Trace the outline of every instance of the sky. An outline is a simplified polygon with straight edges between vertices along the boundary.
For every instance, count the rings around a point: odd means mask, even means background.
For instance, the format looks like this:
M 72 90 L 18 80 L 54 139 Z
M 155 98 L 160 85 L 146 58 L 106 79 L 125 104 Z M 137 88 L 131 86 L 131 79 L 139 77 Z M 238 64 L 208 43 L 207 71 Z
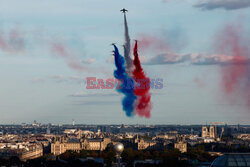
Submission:
M 68 124 L 74 119 L 76 123 L 89 124 L 204 124 L 216 121 L 228 122 L 230 124 L 250 124 L 250 93 L 248 89 L 250 85 L 250 50 L 249 46 L 250 40 L 250 0 L 135 0 L 55 0 L 51 1 L 47 0 L 0 0 L 0 76 L 1 80 L 0 93 L 0 124 L 7 124 L 38 121 L 43 123 Z M 86 89 L 86 77 L 93 77 L 105 79 L 112 78 L 115 67 L 113 60 L 111 43 L 116 43 L 123 54 L 124 34 L 123 15 L 119 10 L 123 8 L 128 9 L 127 17 L 131 42 L 134 46 L 134 40 L 138 39 L 139 53 L 145 73 L 152 79 L 163 78 L 163 89 L 151 89 L 152 97 L 151 118 L 143 118 L 136 115 L 132 117 L 126 117 L 121 105 L 122 94 L 117 93 L 116 89 L 106 90 L 92 90 Z

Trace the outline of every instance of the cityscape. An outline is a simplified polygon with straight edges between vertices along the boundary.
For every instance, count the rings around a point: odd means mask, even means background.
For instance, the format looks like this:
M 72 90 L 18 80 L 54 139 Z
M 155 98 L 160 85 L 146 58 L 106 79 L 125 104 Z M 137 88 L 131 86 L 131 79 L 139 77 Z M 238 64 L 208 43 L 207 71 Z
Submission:
M 0 125 L 0 165 L 4 166 L 97 166 L 156 166 L 211 166 L 220 156 L 232 156 L 238 158 L 241 163 L 249 163 L 248 159 L 250 150 L 250 125 L 229 125 L 222 122 L 214 122 L 204 125 L 109 125 L 91 125 L 75 124 L 74 119 L 71 125 L 42 124 L 35 121 L 31 124 L 22 123 L 21 125 Z M 121 153 L 117 152 L 115 146 L 121 144 L 123 147 Z

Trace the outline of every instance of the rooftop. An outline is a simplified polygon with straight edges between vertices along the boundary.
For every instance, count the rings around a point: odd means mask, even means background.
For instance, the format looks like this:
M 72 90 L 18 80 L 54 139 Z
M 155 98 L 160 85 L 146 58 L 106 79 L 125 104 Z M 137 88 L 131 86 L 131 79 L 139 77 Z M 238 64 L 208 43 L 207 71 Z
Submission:
M 211 166 L 212 167 L 249 167 L 250 165 L 250 153 L 233 153 L 231 154 L 226 154 L 222 156 L 217 158 L 218 159 L 215 159 Z

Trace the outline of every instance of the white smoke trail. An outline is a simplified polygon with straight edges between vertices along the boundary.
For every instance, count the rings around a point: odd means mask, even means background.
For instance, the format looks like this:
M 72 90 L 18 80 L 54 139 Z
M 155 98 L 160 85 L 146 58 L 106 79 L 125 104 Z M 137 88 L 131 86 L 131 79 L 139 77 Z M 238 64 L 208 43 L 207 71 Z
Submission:
M 126 63 L 126 69 L 129 75 L 132 73 L 133 69 L 133 61 L 130 56 L 130 39 L 129 34 L 127 21 L 125 12 L 124 14 L 124 20 L 125 32 L 125 36 L 124 51 L 124 56 Z

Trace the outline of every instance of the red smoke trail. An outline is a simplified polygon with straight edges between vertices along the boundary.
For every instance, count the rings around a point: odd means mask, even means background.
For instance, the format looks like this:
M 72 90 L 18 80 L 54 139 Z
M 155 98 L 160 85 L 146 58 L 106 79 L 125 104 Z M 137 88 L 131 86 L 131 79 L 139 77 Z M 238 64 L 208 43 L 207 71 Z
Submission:
M 79 58 L 77 52 L 75 55 L 74 52 L 68 48 L 62 43 L 58 42 L 53 42 L 51 45 L 51 52 L 63 58 L 65 62 L 68 66 L 71 69 L 75 71 L 80 72 L 97 73 L 107 75 L 110 73 L 103 68 L 105 67 L 99 66 L 96 68 L 95 68 L 88 66 L 87 65 L 82 63 L 83 61 Z
M 223 90 L 227 98 L 228 97 L 233 98 L 233 102 L 236 99 L 243 99 L 250 109 L 250 64 L 249 60 L 250 54 L 250 50 L 249 45 L 250 37 L 248 33 L 244 33 L 243 27 L 234 25 L 227 25 L 219 35 L 216 41 L 216 45 L 218 50 L 223 53 L 233 57 L 232 62 L 228 65 L 222 67 L 222 82 Z
M 16 28 L 14 28 L 8 33 L 3 33 L 5 32 L 0 33 L 0 49 L 5 52 L 14 53 L 15 53 L 19 52 L 24 51 L 25 47 L 25 42 L 24 37 L 23 37 L 21 32 Z
M 154 51 L 152 52 L 157 51 L 164 52 L 164 53 L 169 51 L 170 49 L 169 44 L 161 37 L 145 34 L 139 34 L 137 38 L 140 42 L 140 48 L 143 52 L 146 51 Z
M 8 50 L 7 43 L 6 43 L 4 38 L 1 36 L 0 37 L 0 48 L 5 51 Z
M 137 114 L 142 117 L 145 116 L 146 118 L 150 118 L 150 112 L 152 107 L 151 98 L 151 93 L 149 92 L 150 88 L 150 79 L 146 77 L 140 62 L 137 49 L 137 40 L 134 47 L 134 59 L 133 63 L 135 67 L 134 71 L 133 72 L 133 76 L 137 84 L 136 85 L 140 84 L 144 88 L 140 87 L 135 87 L 134 92 L 137 97 L 136 108 Z M 143 81 L 143 83 L 140 83 L 140 81 Z
M 59 43 L 53 43 L 51 48 L 52 52 L 57 54 L 62 57 L 63 57 L 69 67 L 74 70 L 80 72 L 88 72 L 89 70 L 85 67 L 84 66 L 81 62 L 81 61 L 76 58 L 76 57 L 69 53 L 63 44 Z

